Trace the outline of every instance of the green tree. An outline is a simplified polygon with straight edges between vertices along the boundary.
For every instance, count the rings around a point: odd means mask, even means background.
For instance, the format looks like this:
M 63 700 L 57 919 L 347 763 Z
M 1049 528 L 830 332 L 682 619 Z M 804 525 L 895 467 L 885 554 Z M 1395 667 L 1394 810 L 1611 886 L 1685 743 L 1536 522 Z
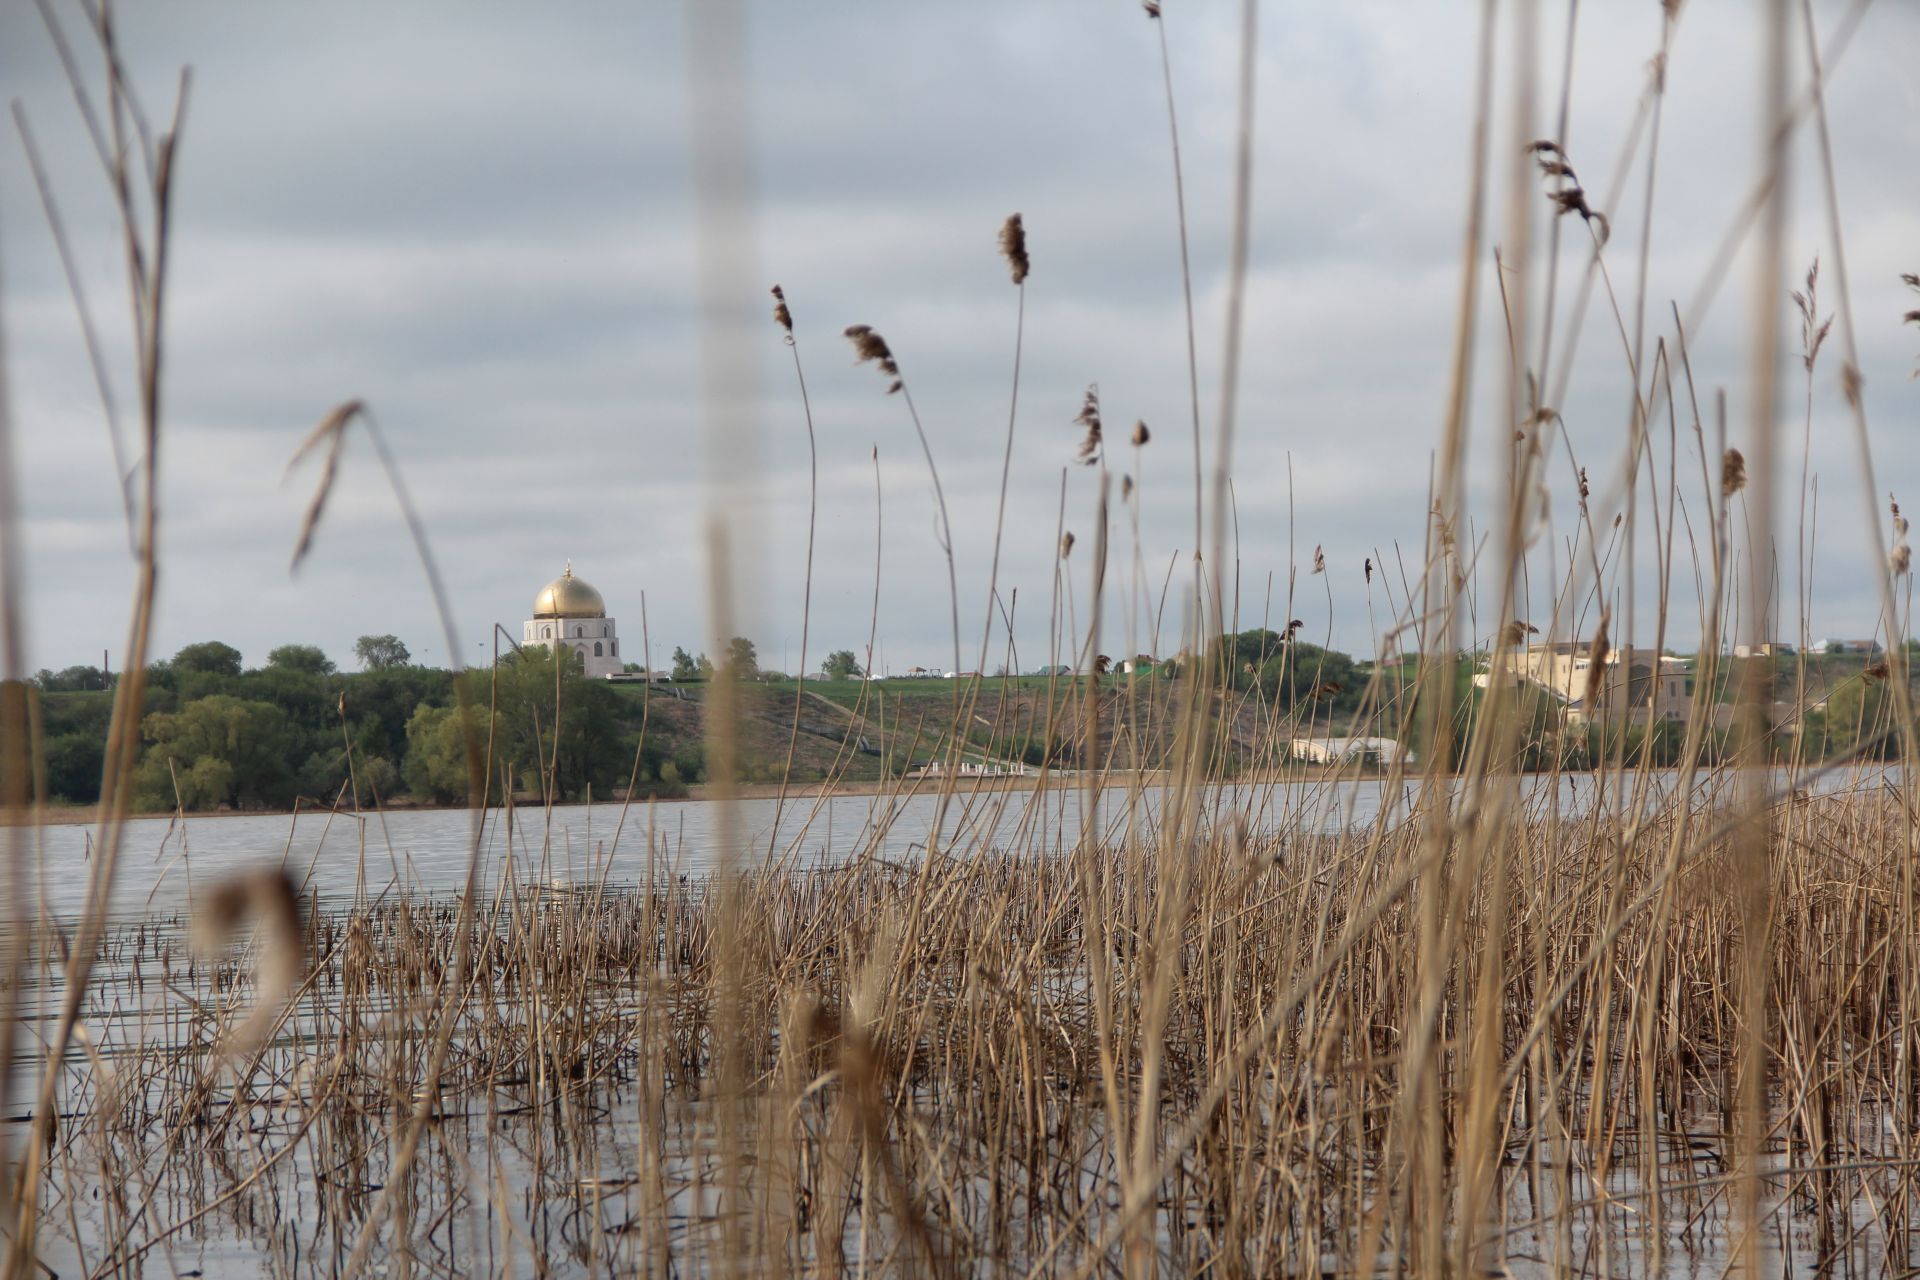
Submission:
M 1823 755 L 1851 749 L 1863 741 L 1879 737 L 1897 722 L 1891 691 L 1884 677 L 1862 675 L 1841 682 L 1827 699 L 1822 726 L 1824 732 Z M 1877 758 L 1885 758 L 1899 751 L 1897 734 L 1870 749 L 1868 755 Z
M 288 644 L 270 650 L 267 667 L 324 676 L 335 672 L 335 665 L 320 647 L 310 645 Z
M 418 797 L 448 803 L 465 801 L 470 793 L 466 741 L 458 710 L 452 707 L 421 705 L 406 724 L 408 750 L 402 771 L 408 790 Z M 482 714 L 476 717 L 476 732 L 485 732 Z
M 675 647 L 672 656 L 671 678 L 675 681 L 692 681 L 701 675 L 700 667 L 691 655 L 682 647 Z
M 590 786 L 596 795 L 606 795 L 626 781 L 633 759 L 634 738 L 624 735 L 621 711 L 630 704 L 625 691 L 605 681 L 586 678 L 579 654 L 568 648 L 558 655 L 544 646 L 528 646 L 493 672 L 473 672 L 465 676 L 470 704 L 485 707 L 491 698 L 499 716 L 493 742 L 496 795 L 502 766 L 511 767 L 516 789 L 525 787 L 544 797 L 551 793 L 555 799 L 580 798 Z
M 47 739 L 43 751 L 48 793 L 54 797 L 78 804 L 90 804 L 98 799 L 101 784 L 104 758 L 104 741 L 101 735 L 84 732 L 71 732 Z
M 411 656 L 409 650 L 399 638 L 391 634 L 360 636 L 355 644 L 355 653 L 363 669 L 371 671 L 385 670 L 405 666 L 410 662 Z
M 829 654 L 822 664 L 822 673 L 832 680 L 849 679 L 861 677 L 864 672 L 854 652 L 848 649 L 842 649 Z
M 57 672 L 42 669 L 34 678 L 34 682 L 44 692 L 98 691 L 110 688 L 113 680 L 104 669 L 87 666 L 72 666 Z
M 736 680 L 749 681 L 756 679 L 760 672 L 755 646 L 752 641 L 736 635 L 729 640 L 723 664 L 728 676 Z
M 232 800 L 234 792 L 234 767 L 229 761 L 213 756 L 203 756 L 185 769 L 176 768 L 170 772 L 168 781 L 177 804 L 188 811 L 213 809 Z M 156 804 L 154 808 L 164 807 Z
M 278 706 L 215 693 L 190 703 L 177 712 L 149 714 L 142 727 L 149 744 L 134 775 L 135 799 L 141 808 L 161 811 L 175 806 L 175 778 L 180 778 L 179 800 L 195 809 L 225 804 L 248 808 L 289 806 L 296 795 L 293 762 L 306 758 L 301 736 Z
M 176 653 L 170 662 L 175 672 L 237 677 L 242 673 L 242 654 L 235 648 L 219 641 L 209 641 L 186 646 Z
M 401 666 L 344 677 L 342 693 L 356 746 L 367 755 L 403 761 L 408 752 L 407 724 L 420 705 L 447 705 L 453 698 L 454 678 L 451 672 L 430 668 Z M 338 742 L 336 725 L 334 742 Z

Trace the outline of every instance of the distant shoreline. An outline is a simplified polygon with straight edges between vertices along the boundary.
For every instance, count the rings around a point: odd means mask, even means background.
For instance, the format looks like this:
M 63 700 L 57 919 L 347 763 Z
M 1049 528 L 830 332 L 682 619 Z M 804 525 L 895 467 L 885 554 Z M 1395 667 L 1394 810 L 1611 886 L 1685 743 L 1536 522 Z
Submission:
M 784 790 L 787 800 L 811 800 L 826 797 L 868 797 L 884 795 L 934 795 L 949 784 L 955 793 L 1035 791 L 1041 784 L 1074 791 L 1085 788 L 1085 775 L 1074 773 L 1023 774 L 846 781 L 829 785 L 813 782 L 791 784 Z M 1380 780 L 1387 775 L 1384 770 L 1321 769 L 1265 770 L 1229 779 L 1212 779 L 1207 785 L 1259 785 L 1293 782 Z M 94 825 L 98 820 L 95 806 L 57 806 L 29 812 L 24 821 L 0 820 L 0 828 L 14 827 Z M 1166 785 L 1172 774 L 1166 769 L 1107 772 L 1103 785 L 1108 788 L 1133 784 L 1155 787 Z M 185 811 L 188 819 L 294 817 L 294 809 L 216 809 Z M 688 786 L 685 795 L 669 797 L 636 796 L 631 803 L 638 808 L 656 799 L 663 803 L 712 802 L 719 799 L 711 783 Z M 359 816 L 466 810 L 466 805 L 397 803 L 359 811 Z M 733 799 L 766 800 L 779 798 L 782 790 L 778 783 L 743 783 L 733 788 Z M 128 821 L 170 821 L 182 816 L 178 811 L 130 813 Z M 298 816 L 357 816 L 350 809 L 331 810 L 315 806 L 298 809 Z M 516 806 L 527 810 L 541 807 L 537 800 L 516 801 Z M 623 803 L 619 798 L 595 799 L 594 805 Z M 566 801 L 555 807 L 574 807 L 584 802 Z

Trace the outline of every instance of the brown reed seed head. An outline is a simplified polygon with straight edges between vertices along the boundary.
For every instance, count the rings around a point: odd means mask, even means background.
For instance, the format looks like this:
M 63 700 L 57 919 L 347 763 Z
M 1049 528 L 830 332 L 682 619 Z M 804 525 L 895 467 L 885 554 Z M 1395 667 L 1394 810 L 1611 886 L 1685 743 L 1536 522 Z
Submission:
M 1852 362 L 1847 362 L 1842 365 L 1841 376 L 1841 386 L 1844 398 L 1851 407 L 1858 408 L 1864 380 L 1857 367 Z
M 1316 545 L 1314 553 L 1312 573 L 1318 575 L 1325 572 L 1326 565 L 1323 546 Z
M 1158 0 L 1143 0 L 1143 8 L 1147 16 L 1151 19 L 1158 20 L 1161 16 L 1161 6 Z
M 1060 542 L 1059 554 L 1061 559 L 1065 559 L 1070 555 L 1075 542 L 1075 536 L 1071 531 L 1063 532 Z
M 999 234 L 999 249 L 1008 262 L 1012 283 L 1022 285 L 1030 272 L 1030 263 L 1027 251 L 1022 215 L 1017 212 L 1007 216 Z
M 1529 636 L 1538 634 L 1538 628 L 1533 625 L 1522 620 L 1515 620 L 1508 623 L 1504 633 L 1507 644 L 1516 647 L 1526 645 Z
M 1136 420 L 1131 436 L 1131 443 L 1136 447 L 1142 447 L 1150 441 L 1151 435 L 1148 427 L 1142 420 Z
M 1580 499 L 1583 503 L 1590 497 L 1590 489 L 1586 467 L 1579 467 L 1578 476 L 1578 491 Z
M 1890 673 L 1889 663 L 1883 660 L 1872 663 L 1863 668 L 1862 675 L 1865 680 L 1869 682 L 1886 679 Z
M 1364 564 L 1364 573 L 1366 582 L 1370 584 L 1373 573 L 1373 564 L 1371 558 L 1367 557 Z
M 1577 213 L 1591 226 L 1597 225 L 1599 242 L 1604 245 L 1610 238 L 1610 224 L 1606 216 L 1589 205 L 1586 194 L 1564 150 L 1550 139 L 1533 142 L 1530 149 L 1535 155 L 1537 165 L 1545 177 L 1561 180 L 1565 184 L 1547 193 L 1550 202 L 1555 205 L 1558 214 Z
M 1902 273 L 1900 277 L 1903 283 L 1916 292 L 1920 292 L 1920 274 L 1912 273 Z M 1920 310 L 1910 310 L 1903 316 L 1903 323 L 1920 325 Z M 1916 379 L 1920 379 L 1920 366 L 1917 366 L 1914 372 L 1911 376 Z
M 255 955 L 255 1004 L 247 1016 L 222 1034 L 222 1050 L 243 1053 L 255 1048 L 278 1015 L 280 1005 L 297 984 L 306 967 L 302 900 L 290 876 L 277 868 L 243 873 L 218 882 L 199 902 L 193 916 L 191 936 L 195 951 L 213 957 L 249 922 L 259 925 L 260 943 Z
M 1820 348 L 1823 344 L 1833 323 L 1833 315 L 1829 315 L 1823 323 L 1818 321 L 1817 284 L 1819 265 L 1817 256 L 1813 261 L 1805 277 L 1805 290 L 1792 290 L 1790 296 L 1801 318 L 1802 354 L 1803 364 L 1808 371 L 1812 370 Z
M 899 391 L 904 387 L 899 367 L 883 337 L 867 325 L 857 324 L 848 327 L 843 333 L 855 347 L 857 363 L 875 362 L 882 373 L 892 380 L 887 392 L 891 394 Z
M 771 288 L 771 293 L 776 303 L 773 314 L 777 324 L 790 336 L 793 331 L 793 324 L 791 315 L 782 287 L 776 284 Z
M 1722 475 L 1722 486 L 1723 496 L 1730 496 L 1738 492 L 1746 485 L 1746 473 L 1744 455 L 1736 448 L 1728 448 L 1723 456 Z
M 1911 551 L 1908 543 L 1902 542 L 1895 546 L 1890 555 L 1890 567 L 1894 576 L 1902 576 L 1908 574 L 1911 568 Z
M 1094 661 L 1094 674 L 1099 675 L 1104 675 L 1108 673 L 1112 664 L 1111 656 L 1104 654 L 1098 654 Z
M 1603 608 L 1597 628 L 1589 648 L 1589 664 L 1582 704 L 1590 713 L 1604 685 L 1607 658 L 1610 652 L 1608 633 L 1610 611 Z
M 1084 434 L 1078 449 L 1078 460 L 1084 464 L 1091 466 L 1100 460 L 1103 447 L 1103 431 L 1097 384 L 1089 386 L 1080 411 L 1072 421 L 1084 428 Z

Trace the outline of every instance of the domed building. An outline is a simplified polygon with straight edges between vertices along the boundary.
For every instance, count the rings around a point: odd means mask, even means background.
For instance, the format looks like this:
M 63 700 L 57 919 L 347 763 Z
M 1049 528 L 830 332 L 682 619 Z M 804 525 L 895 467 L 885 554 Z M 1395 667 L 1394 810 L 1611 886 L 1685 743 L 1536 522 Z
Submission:
M 546 585 L 536 596 L 532 618 L 523 624 L 523 641 L 526 646 L 541 645 L 557 651 L 565 647 L 581 655 L 587 676 L 598 679 L 623 672 L 625 666 L 619 654 L 615 620 L 607 615 L 604 601 L 599 591 L 573 574 L 569 561 L 564 574 Z

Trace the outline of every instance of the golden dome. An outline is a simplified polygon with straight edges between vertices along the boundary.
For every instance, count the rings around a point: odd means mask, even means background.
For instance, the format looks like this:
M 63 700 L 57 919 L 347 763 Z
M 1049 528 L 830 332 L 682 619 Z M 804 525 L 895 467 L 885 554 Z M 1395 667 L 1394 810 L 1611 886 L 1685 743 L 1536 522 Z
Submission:
M 603 618 L 606 612 L 603 598 L 597 590 L 585 581 L 574 576 L 569 563 L 563 575 L 546 585 L 535 598 L 534 618 Z

